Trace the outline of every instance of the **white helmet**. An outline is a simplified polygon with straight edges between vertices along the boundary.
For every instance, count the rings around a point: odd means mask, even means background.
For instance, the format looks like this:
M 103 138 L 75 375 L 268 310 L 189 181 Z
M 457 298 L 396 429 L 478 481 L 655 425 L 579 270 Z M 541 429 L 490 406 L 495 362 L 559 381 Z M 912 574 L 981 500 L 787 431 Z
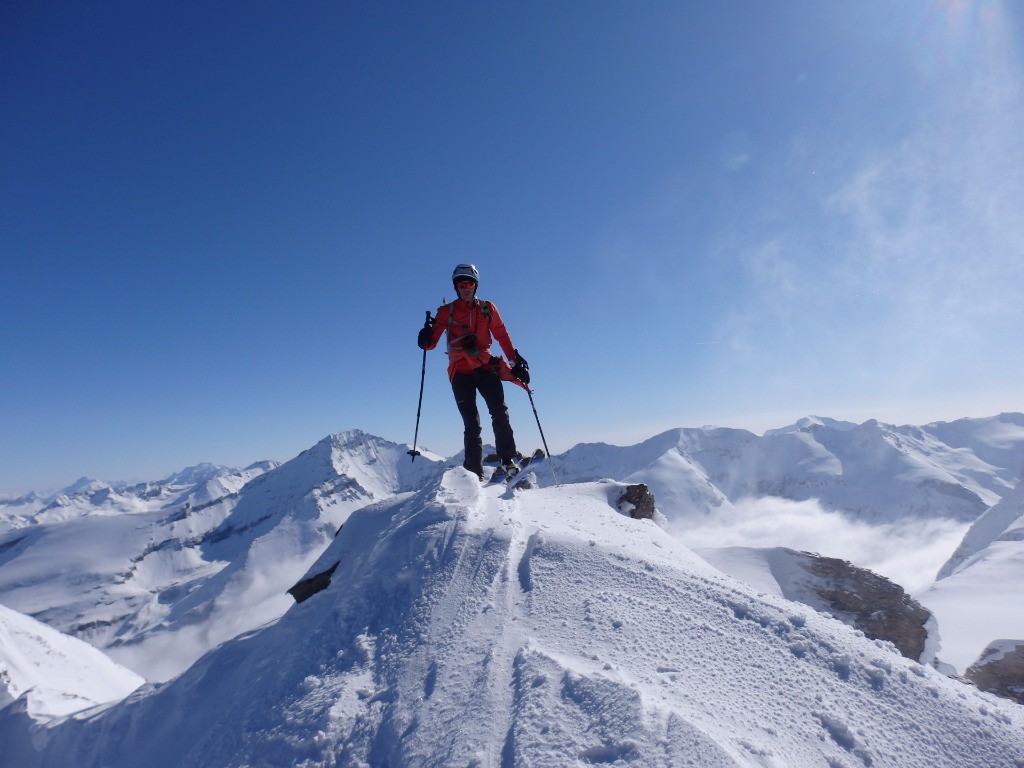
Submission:
M 477 268 L 472 264 L 459 264 L 453 272 L 452 277 L 453 282 L 457 282 L 461 279 L 470 279 L 479 284 L 479 274 Z

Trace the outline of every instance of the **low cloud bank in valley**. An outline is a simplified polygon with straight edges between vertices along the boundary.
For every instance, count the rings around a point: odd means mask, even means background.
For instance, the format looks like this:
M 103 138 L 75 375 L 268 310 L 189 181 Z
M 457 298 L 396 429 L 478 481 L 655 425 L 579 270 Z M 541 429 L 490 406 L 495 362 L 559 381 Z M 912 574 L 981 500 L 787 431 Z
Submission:
M 798 501 L 770 497 L 738 501 L 731 509 L 722 509 L 700 520 L 689 518 L 684 522 L 670 524 L 670 531 L 691 549 L 727 547 L 785 547 L 844 559 L 891 579 L 913 594 L 922 591 L 932 584 L 939 569 L 960 543 L 967 528 L 966 524 L 946 519 L 913 520 L 875 525 L 851 519 L 839 512 L 826 510 L 816 500 Z

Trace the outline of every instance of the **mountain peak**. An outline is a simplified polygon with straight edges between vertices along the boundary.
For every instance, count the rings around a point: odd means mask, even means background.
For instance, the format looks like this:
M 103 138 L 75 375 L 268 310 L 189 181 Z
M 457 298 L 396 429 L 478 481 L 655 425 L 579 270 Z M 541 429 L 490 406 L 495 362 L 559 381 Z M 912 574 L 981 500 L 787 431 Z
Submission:
M 893 766 L 1011 765 L 1024 749 L 1024 712 L 917 664 L 812 609 L 762 594 L 720 574 L 652 522 L 627 519 L 614 508 L 624 485 L 608 481 L 516 492 L 481 484 L 460 467 L 434 478 L 418 492 L 355 511 L 320 560 L 338 562 L 329 587 L 288 611 L 278 622 L 222 645 L 168 685 L 142 693 L 33 744 L 29 733 L 4 732 L 6 756 L 22 766 L 53 764 L 166 767 L 194 763 L 212 764 L 539 765 L 604 762 L 671 767 L 699 760 L 702 766 L 883 764 Z
M 59 491 L 58 495 L 71 496 L 82 493 L 94 493 L 107 487 L 109 485 L 98 480 L 83 476 L 73 483 Z
M 777 435 L 810 430 L 817 427 L 822 427 L 842 431 L 847 431 L 857 428 L 857 424 L 850 422 L 812 415 L 802 418 L 790 425 L 784 427 L 768 430 L 763 434 L 766 436 Z
M 218 477 L 226 476 L 239 470 L 207 462 L 202 462 L 193 466 L 187 467 L 164 478 L 160 483 L 164 485 L 196 485 Z

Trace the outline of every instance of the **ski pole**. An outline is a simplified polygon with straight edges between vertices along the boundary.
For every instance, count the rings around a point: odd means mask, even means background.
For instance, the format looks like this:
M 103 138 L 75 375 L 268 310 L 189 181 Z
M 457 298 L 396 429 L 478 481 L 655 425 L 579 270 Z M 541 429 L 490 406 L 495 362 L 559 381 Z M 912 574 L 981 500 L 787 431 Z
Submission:
M 538 428 L 540 433 L 551 471 L 553 480 L 556 486 L 559 485 L 555 474 L 552 457 L 546 441 L 533 398 L 533 391 L 527 388 L 528 395 Z
M 420 421 L 423 395 L 424 387 L 427 350 L 424 348 L 422 357 L 421 378 L 416 423 L 413 446 L 411 450 L 407 452 L 411 457 L 411 461 L 414 461 L 416 456 L 421 454 L 416 448 L 418 441 L 418 432 Z M 428 309 L 426 312 L 426 318 L 424 327 L 430 327 L 432 323 L 432 318 Z

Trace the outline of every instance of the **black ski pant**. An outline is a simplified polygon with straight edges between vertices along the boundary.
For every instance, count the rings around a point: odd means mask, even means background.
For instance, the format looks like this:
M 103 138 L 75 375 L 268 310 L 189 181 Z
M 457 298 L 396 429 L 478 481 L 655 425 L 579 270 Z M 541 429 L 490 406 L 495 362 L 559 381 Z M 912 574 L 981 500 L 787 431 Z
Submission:
M 482 395 L 490 413 L 497 454 L 501 460 L 510 459 L 516 454 L 515 442 L 504 397 L 503 385 L 496 369 L 477 368 L 473 373 L 455 373 L 451 383 L 456 402 L 464 423 L 465 468 L 479 475 L 483 474 L 482 459 L 481 421 L 477 405 L 477 391 Z

